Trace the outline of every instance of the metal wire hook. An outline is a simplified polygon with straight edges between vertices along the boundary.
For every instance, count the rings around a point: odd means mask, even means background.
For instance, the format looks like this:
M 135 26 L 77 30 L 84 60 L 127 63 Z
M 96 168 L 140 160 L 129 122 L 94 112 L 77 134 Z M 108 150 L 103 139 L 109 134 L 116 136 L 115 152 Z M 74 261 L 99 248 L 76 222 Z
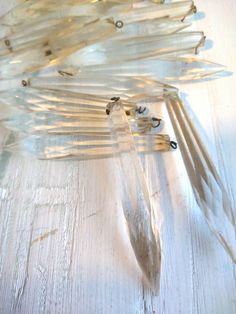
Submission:
M 122 29 L 120 28 L 123 28 L 124 24 L 124 22 L 120 20 L 118 20 L 118 22 L 117 20 L 115 24 L 116 28 Z
M 136 112 L 140 113 L 138 114 L 142 114 L 148 109 L 145 107 L 139 106 L 141 107 L 137 108 Z
M 23 87 L 25 87 L 29 85 L 28 82 L 29 81 L 23 80 L 21 82 Z
M 153 122 L 152 127 L 154 128 L 158 128 L 160 126 L 162 119 L 161 119 L 154 117 L 152 119 Z
M 170 141 L 170 144 L 171 148 L 175 149 L 175 151 L 178 147 L 178 146 L 177 142 L 173 141 Z
M 112 96 L 111 101 L 112 101 L 116 102 L 120 100 L 120 97 L 115 97 L 117 96 L 113 97 Z

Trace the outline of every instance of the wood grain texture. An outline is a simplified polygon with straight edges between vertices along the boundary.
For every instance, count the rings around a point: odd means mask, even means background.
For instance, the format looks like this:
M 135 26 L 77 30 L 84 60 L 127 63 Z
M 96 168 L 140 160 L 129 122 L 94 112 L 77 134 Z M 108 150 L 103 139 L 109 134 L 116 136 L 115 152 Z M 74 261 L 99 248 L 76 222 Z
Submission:
M 145 313 L 150 314 L 236 314 L 236 272 L 235 268 L 207 227 L 194 200 L 179 151 L 144 157 L 143 161 L 154 205 L 162 222 L 161 233 L 163 260 L 160 297 L 156 297 L 146 288 L 127 239 L 119 196 L 117 191 L 112 159 L 105 160 L 77 162 L 47 162 L 27 159 L 19 156 L 3 153 L 0 158 L 0 314 L 37 314 L 41 313 L 54 314 L 121 314 Z M 235 108 L 236 90 L 236 43 L 235 28 L 236 0 L 196 0 L 199 12 L 195 19 L 194 29 L 205 30 L 207 38 L 211 38 L 214 43 L 213 49 L 202 50 L 202 56 L 226 65 L 233 73 L 217 80 L 180 86 L 188 109 L 225 183 L 235 208 L 236 179 L 236 140 Z M 0 0 L 1 13 L 12 5 L 13 1 Z M 171 126 L 167 119 L 165 128 L 174 135 Z M 166 119 L 166 112 L 164 108 L 158 109 Z M 0 144 L 4 137 L 4 131 L 0 130 Z M 208 41 L 207 46 L 209 49 L 213 42 Z

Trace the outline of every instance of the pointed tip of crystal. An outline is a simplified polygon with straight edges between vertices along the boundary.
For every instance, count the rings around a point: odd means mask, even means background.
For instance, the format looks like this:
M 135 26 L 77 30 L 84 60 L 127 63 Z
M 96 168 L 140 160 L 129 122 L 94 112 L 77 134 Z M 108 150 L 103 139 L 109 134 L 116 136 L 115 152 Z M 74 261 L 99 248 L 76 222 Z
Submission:
M 179 58 L 175 60 L 177 61 L 175 62 L 181 62 L 182 66 L 181 73 L 178 77 L 174 76 L 166 77 L 166 81 L 169 82 L 178 81 L 182 82 L 191 81 L 196 81 L 201 80 L 205 78 L 210 77 L 215 78 L 213 77 L 217 74 L 222 73 L 226 70 L 226 66 L 213 62 L 206 60 L 195 58 Z
M 212 72 L 216 72 L 225 71 L 227 67 L 224 65 L 210 61 L 206 60 L 202 60 L 201 63 L 202 61 L 202 65 L 206 67 L 206 69 L 208 69 L 212 71 Z
M 195 66 L 197 67 L 207 71 L 208 70 L 214 72 L 224 71 L 226 68 L 226 66 L 218 63 L 207 60 L 194 58 L 188 58 L 186 59 L 181 59 L 184 61 L 189 64 L 197 65 Z

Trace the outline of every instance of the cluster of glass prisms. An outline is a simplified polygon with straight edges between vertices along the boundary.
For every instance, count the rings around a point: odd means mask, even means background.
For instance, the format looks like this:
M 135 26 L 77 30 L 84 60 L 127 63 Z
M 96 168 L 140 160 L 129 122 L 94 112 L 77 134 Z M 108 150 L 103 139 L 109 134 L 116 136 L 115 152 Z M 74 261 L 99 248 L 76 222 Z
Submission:
M 23 151 L 42 159 L 85 159 L 110 157 L 114 153 L 118 160 L 118 168 L 124 179 L 124 187 L 122 193 L 123 207 L 131 243 L 138 262 L 147 280 L 154 291 L 158 291 L 161 265 L 161 252 L 159 234 L 144 175 L 137 153 L 164 151 L 177 147 L 167 135 L 152 131 L 159 128 L 160 119 L 146 114 L 145 106 L 149 103 L 165 102 L 175 131 L 196 199 L 210 227 L 235 263 L 236 258 L 235 225 L 233 211 L 223 185 L 183 104 L 179 98 L 177 89 L 170 84 L 175 82 L 197 80 L 223 70 L 222 66 L 196 57 L 196 52 L 205 44 L 205 37 L 203 32 L 189 30 L 190 23 L 186 18 L 197 12 L 193 1 L 180 1 L 171 3 L 147 0 L 126 1 L 122 0 L 92 1 L 86 0 L 82 1 L 30 0 L 20 2 L 17 6 L 0 18 L 2 37 L 0 41 L 0 76 L 2 80 L 2 90 L 0 119 L 11 135 L 5 144 L 4 150 Z M 9 85 L 13 88 L 4 90 Z

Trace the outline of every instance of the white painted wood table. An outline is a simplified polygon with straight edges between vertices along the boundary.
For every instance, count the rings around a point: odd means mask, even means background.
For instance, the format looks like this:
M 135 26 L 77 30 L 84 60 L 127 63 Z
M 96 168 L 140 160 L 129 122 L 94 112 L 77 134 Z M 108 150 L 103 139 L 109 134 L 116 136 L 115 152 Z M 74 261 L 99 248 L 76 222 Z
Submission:
M 155 208 L 162 211 L 162 226 L 161 233 L 163 252 L 163 260 L 160 295 L 156 297 L 152 295 L 143 282 L 128 241 L 123 222 L 121 206 L 114 178 L 113 159 L 91 161 L 51 162 L 31 160 L 14 154 L 2 153 L 0 160 L 0 314 L 56 313 L 61 314 L 129 314 L 140 313 L 173 314 L 236 314 L 236 281 L 235 268 L 207 227 L 194 200 L 179 151 L 149 156 L 144 159 L 144 165 Z M 232 73 L 216 80 L 179 86 L 186 94 L 185 100 L 198 129 L 207 146 L 228 190 L 235 209 L 236 182 L 235 178 L 236 168 L 236 111 L 235 107 L 236 91 L 236 18 L 236 0 L 196 0 L 199 12 L 195 19 L 194 28 L 205 31 L 207 37 L 213 40 L 213 49 L 204 49 L 201 56 L 226 65 Z M 3 13 L 13 2 L 0 0 L 0 9 Z M 4 140 L 5 133 L 1 129 L 0 142 Z M 168 130 L 173 134 L 171 127 L 167 124 Z M 211 46 L 210 40 L 206 46 Z

